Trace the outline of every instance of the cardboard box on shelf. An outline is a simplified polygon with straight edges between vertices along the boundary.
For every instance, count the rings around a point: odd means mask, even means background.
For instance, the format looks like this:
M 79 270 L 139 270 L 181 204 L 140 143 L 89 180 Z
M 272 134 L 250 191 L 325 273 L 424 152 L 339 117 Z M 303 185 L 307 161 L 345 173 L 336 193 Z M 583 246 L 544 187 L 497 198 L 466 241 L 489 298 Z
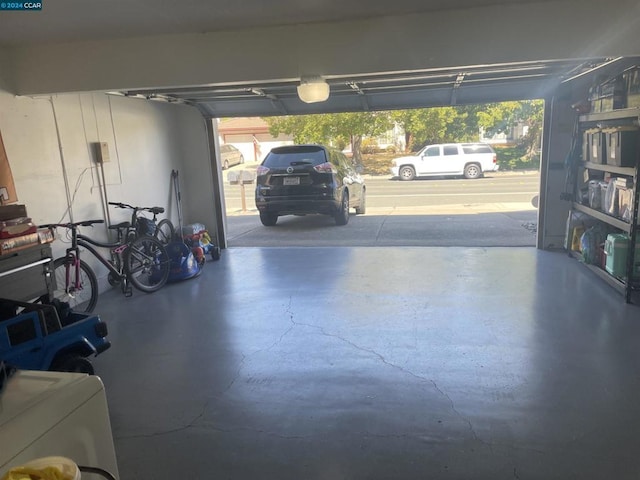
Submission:
M 0 205 L 0 221 L 5 221 L 27 216 L 26 206 L 21 204 L 13 204 L 11 205 Z
M 23 235 L 21 236 L 3 239 L 0 239 L 0 255 L 2 255 L 13 252 L 36 245 L 40 244 L 40 238 L 37 232 L 31 234 Z

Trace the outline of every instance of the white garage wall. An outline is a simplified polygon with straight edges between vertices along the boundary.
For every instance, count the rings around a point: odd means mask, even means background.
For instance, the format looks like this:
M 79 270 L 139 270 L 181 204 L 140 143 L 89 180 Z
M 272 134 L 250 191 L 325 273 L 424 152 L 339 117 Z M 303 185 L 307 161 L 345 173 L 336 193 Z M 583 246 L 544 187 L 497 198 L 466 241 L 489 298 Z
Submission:
M 11 74 L 11 70 L 8 68 L 0 68 L 0 90 L 15 91 L 15 86 L 11 84 L 9 78 Z M 9 65 L 9 51 L 4 48 L 0 48 L 0 66 Z
M 111 161 L 103 165 L 108 200 L 147 206 L 157 205 L 165 208 L 172 221 L 178 220 L 175 202 L 171 187 L 171 170 L 180 170 L 183 186 L 193 183 L 198 191 L 198 204 L 190 209 L 190 195 L 183 199 L 183 209 L 186 222 L 199 221 L 213 225 L 214 211 L 201 208 L 200 204 L 213 205 L 207 138 L 203 118 L 197 110 L 191 107 L 97 94 L 72 94 L 38 98 L 17 97 L 0 90 L 0 128 L 16 185 L 19 201 L 27 206 L 28 214 L 39 224 L 70 220 L 107 219 L 107 211 L 113 222 L 128 220 L 127 212 L 110 207 L 108 211 L 100 189 L 101 179 L 93 148 L 94 142 L 107 142 Z M 107 240 L 107 227 L 95 227 L 87 234 L 98 239 Z M 106 282 L 106 269 L 92 260 L 103 287 Z M 63 254 L 66 247 L 63 238 L 53 244 L 56 256 Z

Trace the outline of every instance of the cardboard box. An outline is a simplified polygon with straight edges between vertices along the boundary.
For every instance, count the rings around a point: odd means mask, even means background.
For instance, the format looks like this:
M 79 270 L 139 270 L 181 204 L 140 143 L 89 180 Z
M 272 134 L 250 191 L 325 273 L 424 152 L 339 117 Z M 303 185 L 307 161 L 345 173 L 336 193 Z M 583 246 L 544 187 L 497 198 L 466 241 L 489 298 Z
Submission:
M 0 240 L 0 255 L 14 252 L 40 244 L 40 238 L 38 233 L 34 233 L 21 236 L 3 239 Z
M 38 229 L 37 233 L 39 238 L 39 243 L 42 244 L 52 243 L 55 239 L 55 235 L 53 230 L 46 228 L 48 229 Z
M 0 205 L 0 221 L 4 221 L 14 219 L 20 217 L 27 217 L 27 214 L 25 205 L 17 204 L 12 205 Z

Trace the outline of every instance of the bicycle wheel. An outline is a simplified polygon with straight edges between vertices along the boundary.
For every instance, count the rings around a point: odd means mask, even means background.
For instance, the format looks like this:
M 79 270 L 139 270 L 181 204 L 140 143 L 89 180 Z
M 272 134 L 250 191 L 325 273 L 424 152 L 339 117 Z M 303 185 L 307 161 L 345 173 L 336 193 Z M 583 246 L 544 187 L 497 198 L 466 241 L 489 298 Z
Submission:
M 167 219 L 162 219 L 157 225 L 155 230 L 154 237 L 158 240 L 164 245 L 169 244 L 174 238 L 175 233 L 175 229 L 171 221 Z
M 95 274 L 89 265 L 80 259 L 80 264 L 79 277 L 76 283 L 75 273 L 76 271 L 74 265 L 69 265 L 69 283 L 68 287 L 66 282 L 67 274 L 67 263 L 70 261 L 65 257 L 59 258 L 54 261 L 54 272 L 56 288 L 53 292 L 53 298 L 49 300 L 57 299 L 62 302 L 67 302 L 74 311 L 82 313 L 89 313 L 93 311 L 97 302 L 99 293 L 97 279 Z
M 133 285 L 139 290 L 148 293 L 154 292 L 159 289 L 167 282 L 170 271 L 170 261 L 166 250 L 160 241 L 153 237 L 149 236 L 141 236 L 129 244 L 124 253 L 124 267 L 126 275 Z

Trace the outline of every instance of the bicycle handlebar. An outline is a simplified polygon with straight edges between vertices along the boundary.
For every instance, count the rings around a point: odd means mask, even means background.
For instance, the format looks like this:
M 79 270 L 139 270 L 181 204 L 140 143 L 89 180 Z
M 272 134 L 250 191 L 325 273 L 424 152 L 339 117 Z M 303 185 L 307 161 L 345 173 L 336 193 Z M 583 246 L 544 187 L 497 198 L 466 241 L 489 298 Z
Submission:
M 87 220 L 79 222 L 72 223 L 54 224 L 47 224 L 38 226 L 41 228 L 47 228 L 52 229 L 58 227 L 62 227 L 71 229 L 79 226 L 91 226 L 95 224 L 100 224 L 105 222 L 101 218 L 96 220 Z
M 164 213 L 164 207 L 137 207 L 127 204 L 120 202 L 108 202 L 108 204 L 114 206 L 118 208 L 122 208 L 131 209 L 137 211 L 147 211 L 151 213 L 158 214 Z

